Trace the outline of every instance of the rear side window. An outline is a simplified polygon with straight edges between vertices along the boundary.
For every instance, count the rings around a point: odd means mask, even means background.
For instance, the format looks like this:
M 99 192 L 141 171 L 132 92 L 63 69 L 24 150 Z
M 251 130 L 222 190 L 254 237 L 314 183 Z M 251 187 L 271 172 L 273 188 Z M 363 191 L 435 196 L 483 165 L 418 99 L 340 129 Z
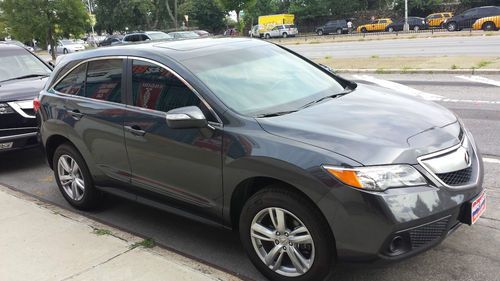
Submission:
M 87 65 L 86 63 L 79 66 L 72 71 L 54 87 L 54 90 L 61 93 L 80 96 L 85 96 L 85 81 Z
M 212 115 L 195 93 L 173 74 L 166 69 L 157 65 L 142 61 L 134 60 L 132 68 L 132 75 L 133 105 L 144 108 L 165 112 L 176 108 L 188 106 L 197 106 L 202 110 L 209 121 L 215 121 Z
M 387 23 L 387 20 L 380 20 L 379 23 Z
M 123 62 L 121 59 L 112 59 L 108 60 L 92 61 L 88 63 L 86 87 L 85 96 L 94 99 L 120 103 L 122 100 L 121 93 Z

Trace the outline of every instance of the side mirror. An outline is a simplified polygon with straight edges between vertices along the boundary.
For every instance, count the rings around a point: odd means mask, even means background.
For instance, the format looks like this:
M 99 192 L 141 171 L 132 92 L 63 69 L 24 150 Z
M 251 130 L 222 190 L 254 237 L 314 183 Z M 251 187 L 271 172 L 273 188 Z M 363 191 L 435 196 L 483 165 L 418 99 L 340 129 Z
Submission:
M 168 127 L 173 129 L 194 128 L 204 128 L 208 126 L 208 123 L 203 113 L 198 107 L 194 106 L 184 107 L 178 108 L 171 110 L 166 113 L 166 120 Z

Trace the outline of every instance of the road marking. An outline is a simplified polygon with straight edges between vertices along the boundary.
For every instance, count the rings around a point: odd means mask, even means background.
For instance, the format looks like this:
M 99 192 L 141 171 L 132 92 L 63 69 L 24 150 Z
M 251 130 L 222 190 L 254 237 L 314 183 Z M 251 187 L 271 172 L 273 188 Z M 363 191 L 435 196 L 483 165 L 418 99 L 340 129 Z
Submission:
M 474 82 L 493 85 L 500 87 L 500 81 L 498 81 L 490 79 L 480 76 L 455 76 L 458 78 Z
M 500 160 L 499 159 L 491 158 L 483 158 L 483 162 L 487 163 L 500 164 Z
M 400 92 L 404 94 L 408 94 L 408 95 L 420 97 L 427 100 L 433 100 L 435 101 L 444 99 L 443 97 L 438 95 L 432 94 L 427 93 L 395 82 L 376 78 L 372 76 L 366 75 L 352 75 L 356 79 L 367 81 L 381 86 L 387 88 Z
M 376 78 L 372 76 L 366 75 L 353 75 L 352 77 L 357 80 L 362 80 L 370 82 L 389 89 L 395 90 L 404 94 L 408 94 L 414 96 L 420 97 L 427 100 L 443 102 L 460 103 L 486 104 L 500 105 L 500 101 L 471 100 L 469 99 L 452 99 L 437 95 L 428 93 L 412 88 L 408 86 L 391 81 Z

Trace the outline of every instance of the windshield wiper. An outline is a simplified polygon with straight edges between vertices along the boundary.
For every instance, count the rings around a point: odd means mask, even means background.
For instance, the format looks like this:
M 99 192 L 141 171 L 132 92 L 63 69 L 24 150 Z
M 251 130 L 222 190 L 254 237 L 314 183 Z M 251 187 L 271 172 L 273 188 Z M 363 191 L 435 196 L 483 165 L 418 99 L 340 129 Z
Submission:
M 3 82 L 11 81 L 14 80 L 18 80 L 27 78 L 38 77 L 47 77 L 50 75 L 48 74 L 31 74 L 27 75 L 24 75 L 19 77 L 11 78 L 6 80 L 0 81 L 0 83 Z
M 263 114 L 255 116 L 257 118 L 273 117 L 280 116 L 288 114 L 299 111 L 297 110 L 291 110 L 289 111 L 285 111 L 270 113 Z
M 343 96 L 352 92 L 353 90 L 354 89 L 346 88 L 344 91 L 331 95 L 326 96 L 314 101 L 308 103 L 301 107 L 299 108 L 302 109 L 303 109 L 315 104 L 319 103 L 327 99 L 336 98 Z

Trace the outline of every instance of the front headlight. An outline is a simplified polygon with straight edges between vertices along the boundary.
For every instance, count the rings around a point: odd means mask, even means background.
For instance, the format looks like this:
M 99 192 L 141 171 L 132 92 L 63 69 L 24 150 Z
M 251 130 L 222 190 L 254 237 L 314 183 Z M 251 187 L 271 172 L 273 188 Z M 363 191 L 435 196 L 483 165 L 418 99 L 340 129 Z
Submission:
M 409 165 L 397 165 L 379 166 L 350 168 L 344 168 L 325 165 L 322 167 L 339 180 L 346 184 L 354 187 L 371 191 L 383 191 L 389 188 L 396 187 L 405 187 L 425 185 L 427 182 L 423 176 L 413 167 Z

